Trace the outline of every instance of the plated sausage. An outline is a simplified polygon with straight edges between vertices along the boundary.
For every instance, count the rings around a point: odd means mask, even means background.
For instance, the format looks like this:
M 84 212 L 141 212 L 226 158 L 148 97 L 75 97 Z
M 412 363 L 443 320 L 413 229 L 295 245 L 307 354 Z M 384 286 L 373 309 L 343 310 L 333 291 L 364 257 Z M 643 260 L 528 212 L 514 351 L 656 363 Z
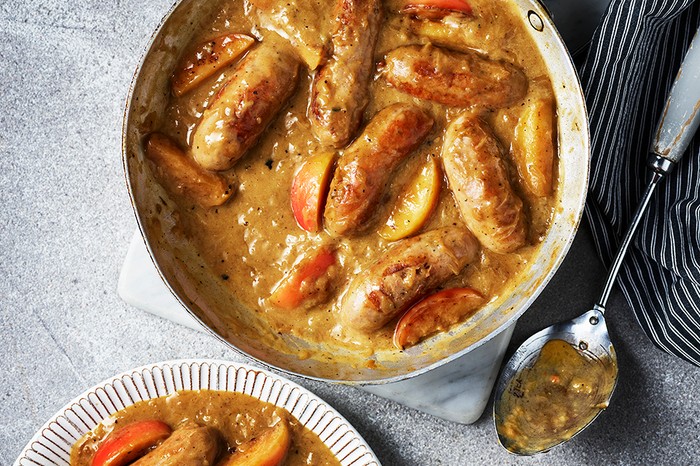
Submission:
M 505 62 L 491 60 L 475 52 L 457 52 L 430 45 L 422 46 L 411 45 L 397 48 L 387 54 L 385 60 L 384 75 L 389 84 L 402 91 L 419 98 L 459 107 L 482 106 L 488 108 L 498 108 L 510 105 L 523 98 L 528 89 L 527 78 L 518 67 Z
M 312 131 L 323 144 L 335 147 L 345 146 L 351 140 L 361 123 L 363 113 L 369 101 L 368 85 L 374 66 L 374 51 L 382 14 L 380 0 L 337 0 L 337 27 L 331 38 L 332 55 L 328 61 L 320 67 L 314 78 L 309 109 L 309 115 Z
M 175 432 L 158 447 L 145 456 L 133 463 L 133 466 L 208 466 L 213 464 L 219 452 L 220 444 L 220 438 L 216 429 L 208 426 L 200 426 L 194 423 L 189 423 L 173 431 Z
M 458 117 L 447 129 L 442 152 L 443 163 L 450 187 L 459 208 L 464 221 L 484 247 L 498 253 L 511 252 L 526 244 L 527 239 L 527 225 L 523 202 L 512 189 L 502 157 L 502 148 L 488 126 L 482 119 L 467 112 Z
M 340 159 L 330 187 L 328 199 L 324 216 L 327 229 L 336 236 L 357 233 L 367 227 L 393 170 L 421 144 L 433 126 L 433 119 L 418 107 L 406 104 L 393 104 L 380 111 L 370 122 L 359 137 L 348 148 Z
M 209 107 L 205 110 L 193 136 L 192 155 L 198 164 L 207 170 L 229 170 L 257 140 L 294 91 L 298 81 L 299 62 L 293 53 L 282 46 L 281 41 L 262 45 L 249 53 L 240 65 L 233 77 L 223 86 Z
M 343 300 L 340 311 L 341 322 L 348 327 L 357 331 L 368 332 L 378 330 L 408 308 L 413 303 L 450 278 L 460 273 L 465 266 L 476 259 L 480 248 L 478 242 L 467 229 L 456 227 L 448 227 L 443 229 L 433 230 L 418 236 L 399 241 L 351 282 L 346 296 Z

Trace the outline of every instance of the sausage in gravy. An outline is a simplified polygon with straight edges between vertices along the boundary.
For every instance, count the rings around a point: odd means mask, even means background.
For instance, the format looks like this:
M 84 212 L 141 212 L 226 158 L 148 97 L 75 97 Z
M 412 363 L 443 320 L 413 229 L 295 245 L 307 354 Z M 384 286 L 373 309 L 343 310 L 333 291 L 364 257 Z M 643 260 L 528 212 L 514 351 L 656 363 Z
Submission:
M 363 132 L 348 148 L 338 162 L 338 166 L 331 183 L 326 209 L 324 215 L 327 229 L 337 235 L 344 235 L 358 232 L 369 226 L 369 221 L 374 212 L 393 170 L 422 143 L 433 125 L 433 119 L 418 107 L 405 104 L 393 104 L 383 109 L 372 119 Z
M 268 46 L 264 44 L 250 52 L 240 65 L 235 74 L 220 90 L 215 99 L 203 114 L 193 136 L 192 155 L 198 164 L 207 170 L 228 170 L 254 145 L 268 125 L 293 93 L 298 80 L 299 62 L 293 53 L 273 42 Z
M 502 156 L 502 149 L 487 124 L 481 119 L 467 112 L 458 117 L 447 129 L 445 136 L 442 155 L 446 175 L 463 219 L 468 227 L 485 247 L 497 253 L 511 252 L 526 244 L 527 238 L 526 217 L 523 206 L 523 202 L 512 189 Z
M 421 235 L 399 241 L 350 283 L 348 292 L 342 303 L 340 311 L 343 324 L 357 331 L 368 332 L 380 329 L 419 299 L 450 278 L 460 273 L 465 266 L 476 259 L 479 251 L 479 243 L 468 230 L 458 227 L 449 227 L 430 231 Z
M 457 52 L 430 45 L 422 46 L 411 45 L 397 48 L 387 54 L 384 73 L 389 84 L 402 91 L 419 98 L 459 107 L 482 106 L 488 108 L 500 108 L 514 103 L 525 96 L 528 87 L 526 75 L 517 67 L 509 63 L 491 60 L 475 52 Z
M 318 139 L 325 145 L 336 147 L 343 147 L 351 140 L 361 123 L 363 112 L 369 100 L 368 90 L 369 80 L 374 67 L 374 48 L 376 43 L 381 17 L 381 2 L 377 0 L 339 0 L 337 7 L 337 28 L 332 37 L 333 56 L 320 68 L 314 78 L 309 110 L 309 116 L 312 130 Z

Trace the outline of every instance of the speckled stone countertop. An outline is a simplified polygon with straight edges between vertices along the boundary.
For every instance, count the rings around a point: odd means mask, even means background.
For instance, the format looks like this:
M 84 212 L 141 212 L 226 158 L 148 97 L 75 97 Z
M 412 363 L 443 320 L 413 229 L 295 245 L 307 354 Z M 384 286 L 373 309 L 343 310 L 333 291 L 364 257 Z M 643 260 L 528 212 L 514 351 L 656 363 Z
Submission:
M 136 225 L 123 179 L 120 151 L 120 135 L 123 107 L 131 77 L 149 36 L 171 4 L 170 0 L 120 0 L 71 2 L 56 0 L 0 0 L 0 350 L 0 465 L 12 464 L 35 431 L 68 401 L 92 385 L 119 372 L 148 363 L 178 358 L 207 357 L 241 361 L 245 359 L 208 336 L 176 325 L 125 305 L 116 294 L 117 275 Z M 294 379 L 329 402 L 355 425 L 385 465 L 550 464 L 699 464 L 700 433 L 699 369 L 656 350 L 641 332 L 619 292 L 610 301 L 609 323 L 619 356 L 620 382 L 611 406 L 592 427 L 570 443 L 543 456 L 527 459 L 512 457 L 498 446 L 489 414 L 475 424 L 465 427 L 437 419 L 352 388 Z M 578 315 L 594 302 L 605 275 L 585 225 L 558 275 L 518 324 L 511 348 L 548 323 Z

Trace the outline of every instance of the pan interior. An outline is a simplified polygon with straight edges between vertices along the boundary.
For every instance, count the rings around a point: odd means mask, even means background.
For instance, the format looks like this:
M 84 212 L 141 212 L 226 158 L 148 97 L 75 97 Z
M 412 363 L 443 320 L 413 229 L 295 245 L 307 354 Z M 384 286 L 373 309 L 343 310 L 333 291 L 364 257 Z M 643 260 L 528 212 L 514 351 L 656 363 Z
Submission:
M 512 0 L 541 53 L 547 66 L 558 106 L 558 136 L 559 142 L 557 204 L 550 228 L 542 242 L 539 253 L 522 275 L 519 283 L 472 318 L 451 331 L 430 339 L 429 346 L 422 344 L 403 352 L 389 351 L 369 355 L 351 351 L 332 342 L 314 344 L 270 331 L 262 320 L 244 308 L 201 259 L 194 244 L 183 232 L 175 204 L 152 177 L 145 161 L 142 142 L 145 136 L 157 128 L 169 95 L 169 79 L 183 48 L 214 11 L 216 2 L 204 0 L 184 0 L 173 8 L 155 35 L 134 81 L 124 126 L 124 163 L 130 192 L 140 228 L 152 257 L 163 279 L 186 309 L 228 344 L 260 361 L 285 371 L 309 377 L 351 383 L 376 383 L 400 380 L 445 363 L 479 346 L 513 323 L 535 299 L 557 269 L 569 248 L 581 217 L 587 187 L 589 158 L 587 117 L 580 85 L 567 51 L 553 25 L 539 5 L 532 0 Z

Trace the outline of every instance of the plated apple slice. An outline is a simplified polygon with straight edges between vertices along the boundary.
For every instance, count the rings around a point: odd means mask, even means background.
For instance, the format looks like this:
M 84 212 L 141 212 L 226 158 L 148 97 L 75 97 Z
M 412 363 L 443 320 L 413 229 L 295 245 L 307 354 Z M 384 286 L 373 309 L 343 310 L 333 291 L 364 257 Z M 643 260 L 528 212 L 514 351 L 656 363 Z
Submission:
M 261 435 L 239 446 L 238 451 L 229 457 L 218 463 L 218 466 L 278 466 L 283 464 L 289 450 L 291 443 L 291 435 L 289 427 L 286 421 L 280 420 L 277 424 L 263 432 Z
M 172 78 L 172 89 L 174 94 L 179 97 L 185 94 L 199 85 L 203 81 L 238 58 L 256 42 L 253 37 L 243 34 L 225 34 L 201 44 L 185 57 L 177 67 Z
M 394 335 L 394 343 L 397 348 L 402 349 L 414 345 L 429 336 L 448 329 L 453 325 L 471 316 L 481 307 L 485 300 L 482 294 L 472 288 L 451 288 L 431 295 L 411 307 L 401 318 L 396 327 Z
M 466 15 L 472 15 L 472 10 L 471 6 L 466 0 L 408 0 L 401 12 L 410 14 L 424 18 L 434 20 L 438 20 L 451 13 L 458 13 Z
M 441 171 L 434 158 L 430 157 L 426 163 L 409 183 L 406 189 L 402 192 L 385 225 L 379 230 L 379 234 L 388 241 L 395 241 L 416 233 L 427 221 L 438 202 L 441 188 Z
M 335 155 L 331 152 L 322 152 L 313 155 L 305 161 L 294 177 L 292 184 L 290 197 L 293 214 L 300 227 L 309 232 L 318 232 L 321 228 L 323 211 L 329 187 Z
M 148 450 L 170 436 L 172 430 L 167 424 L 156 420 L 145 420 L 131 423 L 120 429 L 112 432 L 99 446 L 92 461 L 92 466 L 122 466 L 130 463 L 144 454 Z
M 273 291 L 268 301 L 278 309 L 291 310 L 301 307 L 307 308 L 324 301 L 328 298 L 337 270 L 333 268 L 337 261 L 335 251 L 329 247 L 322 247 L 297 263 L 293 268 L 280 282 Z

